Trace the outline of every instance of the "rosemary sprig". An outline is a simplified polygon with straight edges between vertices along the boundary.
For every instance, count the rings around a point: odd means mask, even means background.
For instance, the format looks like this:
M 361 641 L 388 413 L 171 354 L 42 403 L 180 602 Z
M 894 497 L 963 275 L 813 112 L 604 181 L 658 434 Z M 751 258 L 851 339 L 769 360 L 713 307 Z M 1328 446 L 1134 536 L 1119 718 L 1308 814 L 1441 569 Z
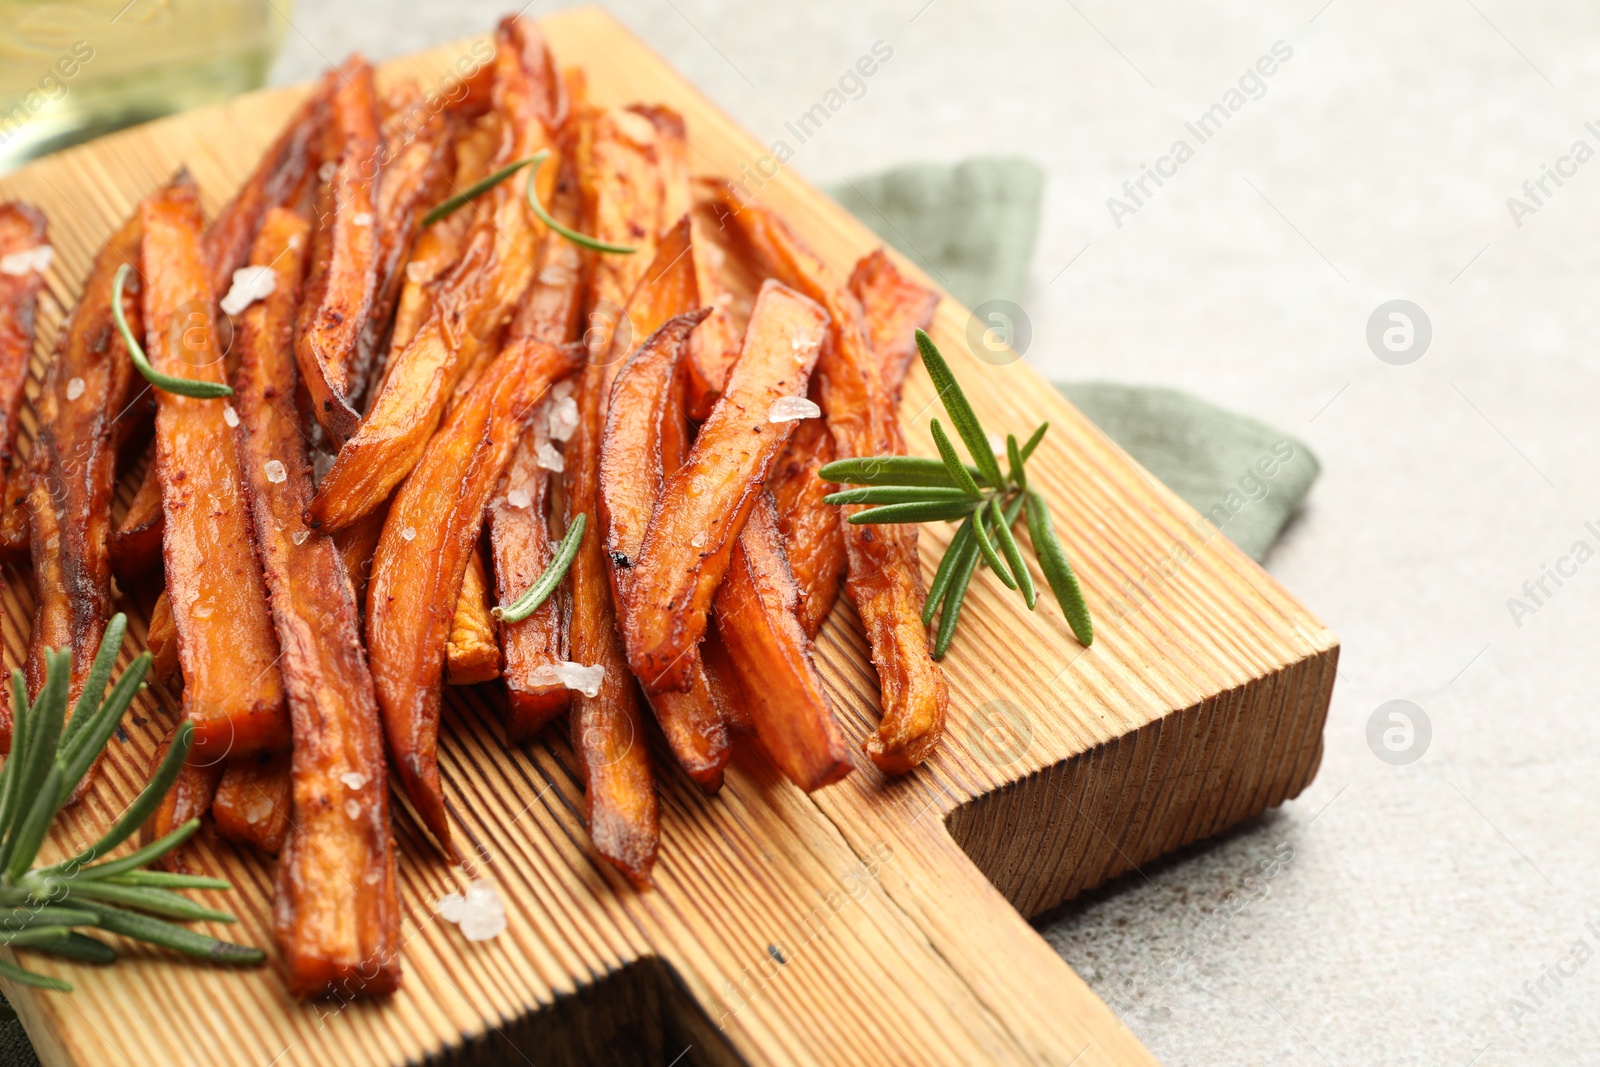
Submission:
M 131 360 L 142 375 L 151 385 L 166 392 L 198 399 L 211 399 L 231 396 L 234 390 L 226 384 L 190 379 L 157 372 L 150 363 L 141 345 L 127 324 L 122 306 L 125 283 L 133 268 L 124 262 L 114 276 L 111 299 L 111 306 L 114 322 L 128 350 Z
M 568 570 L 581 544 L 587 524 L 587 514 L 580 513 L 566 532 L 551 562 L 531 587 L 511 604 L 491 608 L 491 615 L 502 622 L 511 623 L 522 621 L 534 613 L 556 589 Z
M 962 521 L 937 568 L 922 610 L 922 623 L 931 627 L 938 618 L 933 655 L 941 659 L 952 642 L 966 591 L 978 566 L 986 564 L 1006 587 L 1020 592 L 1029 610 L 1035 610 L 1038 590 L 1011 529 L 1024 515 L 1033 553 L 1076 638 L 1086 647 L 1094 641 L 1091 615 L 1041 493 L 1028 480 L 1025 465 L 1049 428 L 1042 423 L 1020 447 L 1014 434 L 1006 440 L 1007 469 L 1004 473 L 972 408 L 939 350 L 923 330 L 915 331 L 919 352 L 950 420 L 973 462 L 965 464 L 938 418 L 930 425 L 939 459 L 893 456 L 861 457 L 834 461 L 818 472 L 823 481 L 858 487 L 830 493 L 823 500 L 835 505 L 873 505 L 848 516 L 851 524 Z
M 481 179 L 466 189 L 441 202 L 424 215 L 420 226 L 425 228 L 442 219 L 486 193 L 524 167 L 531 167 L 526 183 L 526 197 L 532 211 L 547 227 L 573 243 L 600 252 L 618 254 L 632 254 L 638 251 L 635 247 L 605 242 L 578 232 L 557 221 L 539 200 L 536 189 L 536 180 L 541 167 L 551 156 L 550 149 L 543 149 L 530 156 L 510 163 Z
M 633 254 L 638 251 L 635 247 L 605 242 L 570 229 L 556 220 L 538 199 L 535 183 L 539 169 L 550 156 L 549 149 L 543 149 L 528 158 L 533 167 L 527 180 L 526 194 L 530 207 L 541 221 L 552 230 L 568 240 L 580 246 L 604 253 L 623 254 Z
M 421 228 L 426 228 L 448 216 L 493 188 L 522 168 L 533 162 L 536 157 L 528 157 L 510 163 L 481 179 L 462 191 L 439 203 L 425 214 L 421 222 Z
M 130 837 L 149 817 L 178 776 L 191 745 L 193 726 L 185 721 L 174 734 L 169 750 L 149 784 L 97 842 L 68 859 L 46 867 L 33 866 L 49 827 L 105 745 L 142 684 L 152 656 L 143 652 L 106 692 L 127 624 L 123 614 L 111 618 L 70 721 L 66 720 L 71 657 L 65 652 L 46 652 L 46 681 L 30 706 L 20 671 L 12 672 L 13 746 L 0 772 L 0 943 L 82 961 L 111 964 L 117 957 L 112 947 L 72 927 L 93 927 L 215 961 L 250 965 L 264 960 L 261 950 L 208 937 L 165 920 L 234 922 L 232 915 L 204 907 L 173 891 L 182 888 L 232 889 L 226 881 L 142 869 L 191 837 L 200 825 L 192 819 L 160 840 L 114 860 L 102 858 Z M 0 975 L 25 985 L 66 992 L 72 985 L 0 960 Z

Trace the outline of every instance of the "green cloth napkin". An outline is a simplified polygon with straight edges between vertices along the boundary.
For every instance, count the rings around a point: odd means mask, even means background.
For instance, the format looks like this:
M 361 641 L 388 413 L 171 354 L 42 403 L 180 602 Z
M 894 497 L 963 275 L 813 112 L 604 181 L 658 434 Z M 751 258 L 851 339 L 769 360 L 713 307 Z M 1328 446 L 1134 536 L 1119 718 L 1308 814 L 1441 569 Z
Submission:
M 1144 467 L 1208 519 L 1250 556 L 1261 561 L 1305 498 L 1320 471 L 1316 458 L 1303 442 L 1258 421 L 1173 389 L 1099 382 L 1056 383 L 1056 388 Z M 1044 181 L 1041 168 L 1026 159 L 977 157 L 954 165 L 914 164 L 828 186 L 827 191 L 871 229 L 911 259 L 968 308 L 991 299 L 1021 300 L 1026 290 L 1029 263 L 1036 241 Z

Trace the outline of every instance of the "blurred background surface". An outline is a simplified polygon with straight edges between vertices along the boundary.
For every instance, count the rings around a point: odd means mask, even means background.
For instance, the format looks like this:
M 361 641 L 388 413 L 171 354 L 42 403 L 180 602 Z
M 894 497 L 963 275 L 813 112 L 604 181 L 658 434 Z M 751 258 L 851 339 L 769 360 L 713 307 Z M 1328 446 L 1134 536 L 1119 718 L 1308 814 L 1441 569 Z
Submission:
M 1026 357 L 1053 379 L 1106 379 L 1176 386 L 1307 440 L 1322 461 L 1323 477 L 1266 566 L 1340 635 L 1345 647 L 1317 783 L 1281 811 L 1131 875 L 1041 920 L 1039 928 L 1166 1064 L 1600 1064 L 1600 963 L 1600 857 L 1599 658 L 1600 564 L 1572 562 L 1576 541 L 1600 550 L 1600 365 L 1591 355 L 1600 326 L 1594 234 L 1599 233 L 1600 69 L 1600 8 L 1580 2 L 1301 0 L 1295 2 L 828 0 L 782 7 L 707 0 L 611 0 L 606 7 L 763 141 L 773 140 L 879 40 L 894 56 L 789 164 L 819 184 L 914 160 L 952 162 L 977 154 L 1027 155 L 1045 170 L 1044 219 L 1022 304 L 1033 331 Z M 504 2 L 274 4 L 288 20 L 270 82 L 303 81 L 357 48 L 376 60 L 488 30 Z M 215 4 L 217 50 L 246 71 L 271 47 L 270 27 L 232 36 L 256 4 Z M 1375 340 L 1396 323 L 1378 308 L 1397 298 L 1415 304 L 1400 355 Z M 1393 700 L 1409 701 L 1410 740 L 1385 747 Z M 1197 135 L 1188 129 L 1233 91 L 1244 103 Z M 1182 139 L 1193 151 L 1183 162 L 1160 163 Z M 33 5 L 0 3 L 0 25 Z M 1138 187 L 1147 166 L 1169 175 Z

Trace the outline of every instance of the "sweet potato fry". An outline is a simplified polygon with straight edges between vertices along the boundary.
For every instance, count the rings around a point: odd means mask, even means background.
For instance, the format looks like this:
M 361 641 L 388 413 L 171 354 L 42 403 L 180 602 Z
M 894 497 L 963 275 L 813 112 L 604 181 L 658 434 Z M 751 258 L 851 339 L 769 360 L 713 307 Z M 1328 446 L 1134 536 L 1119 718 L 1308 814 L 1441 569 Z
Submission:
M 756 735 L 756 727 L 747 707 L 731 662 L 715 627 L 711 627 L 699 647 L 709 689 L 718 707 L 722 710 L 729 729 L 736 733 L 751 736 Z
M 182 678 L 177 648 L 177 636 L 169 599 L 164 589 L 158 596 L 152 609 L 146 636 L 147 647 L 152 654 L 151 676 L 174 693 L 181 692 Z
M 699 303 L 712 309 L 710 314 L 690 338 L 690 355 L 686 365 L 687 411 L 689 418 L 697 422 L 705 421 L 725 386 L 727 377 L 738 356 L 743 329 L 730 313 L 731 296 L 720 278 L 721 249 L 708 238 L 705 226 L 698 217 L 691 215 L 692 251 Z
M 352 385 L 358 380 L 358 342 L 374 309 L 382 251 L 378 224 L 379 126 L 372 67 L 360 56 L 352 56 L 341 68 L 326 73 L 321 91 L 327 95 L 327 124 L 322 133 L 321 159 L 334 166 L 332 177 L 319 188 L 316 208 L 319 218 L 313 244 L 311 266 L 296 326 L 296 358 L 314 417 L 337 445 L 354 434 L 360 415 L 351 405 Z
M 250 475 L 246 483 L 253 527 L 271 597 L 274 626 L 283 649 L 281 667 L 293 724 L 293 749 L 289 767 L 292 797 L 273 800 L 294 816 L 279 862 L 274 919 L 292 993 L 308 997 L 335 988 L 340 997 L 391 991 L 400 981 L 398 950 L 399 913 L 382 736 L 374 690 L 360 641 L 360 621 L 341 555 L 332 538 L 305 530 L 301 516 L 311 493 L 311 465 L 294 406 L 297 372 L 292 348 L 294 311 L 306 234 L 305 223 L 288 212 L 274 211 L 265 220 L 252 259 L 277 273 L 275 293 L 243 314 L 238 337 L 238 450 Z
M 883 393 L 893 409 L 898 406 L 902 386 L 908 370 L 918 357 L 914 334 L 916 329 L 926 329 L 931 323 L 940 298 L 938 293 L 913 282 L 899 272 L 885 251 L 881 247 L 857 262 L 848 282 L 850 290 L 861 303 L 871 349 L 879 368 Z
M 366 621 L 369 658 L 390 751 L 402 785 L 445 853 L 453 853 L 437 766 L 438 721 L 446 642 L 454 611 L 437 608 L 456 605 L 470 554 L 480 533 L 484 509 L 507 466 L 529 413 L 553 382 L 577 369 L 578 349 L 520 340 L 501 353 L 427 446 L 423 456 L 392 502 L 373 561 Z
M 635 885 L 648 886 L 659 843 L 658 801 L 634 685 L 620 641 L 601 537 L 586 535 L 568 571 L 572 602 L 570 639 L 573 661 L 604 669 L 596 695 L 574 694 L 570 719 L 572 745 L 585 784 L 590 837 L 597 854 L 624 873 Z M 592 363 L 585 368 L 579 399 L 579 426 L 565 453 L 565 490 L 568 524 L 580 514 L 595 515 L 606 373 L 603 366 Z
M 501 654 L 488 598 L 487 580 L 481 551 L 474 550 L 470 553 L 446 646 L 446 680 L 453 685 L 468 685 L 489 681 L 500 676 Z
M 832 610 L 844 580 L 847 562 L 843 534 L 837 508 L 822 501 L 831 488 L 818 477 L 819 470 L 836 457 L 833 439 L 824 420 L 804 420 L 790 438 L 767 482 L 777 506 L 779 527 L 785 551 L 798 592 L 800 621 L 808 638 L 814 638 Z M 821 393 L 815 382 L 810 393 L 815 401 Z
M 538 465 L 539 434 L 525 429 L 487 514 L 498 603 L 510 603 L 533 585 L 554 556 L 546 514 L 549 507 L 550 471 Z M 505 725 L 509 744 L 529 742 L 547 723 L 568 708 L 571 691 L 559 682 L 548 680 L 541 668 L 551 668 L 566 660 L 570 595 L 562 588 L 525 620 L 501 624 L 501 638 L 508 698 Z
M 924 593 L 912 530 L 845 524 L 844 531 L 849 567 L 847 587 L 860 614 L 880 677 L 883 713 L 878 732 L 864 746 L 876 765 L 887 773 L 903 773 L 923 761 L 938 743 L 949 697 L 942 672 L 931 658 L 920 612 Z M 867 456 L 901 451 L 898 419 L 882 388 L 877 363 L 869 349 L 859 301 L 777 216 L 760 206 L 740 203 L 730 187 L 722 189 L 730 217 L 768 272 L 806 293 L 829 310 L 831 341 L 818 367 L 821 403 L 840 457 Z
M 240 462 L 223 400 L 191 398 L 161 391 L 156 426 L 156 463 L 164 510 L 163 556 L 184 678 L 184 713 L 195 725 L 192 762 L 216 763 L 227 757 L 288 748 L 290 737 L 278 652 L 261 572 L 252 544 Z M 216 349 L 209 284 L 200 247 L 200 213 L 195 186 L 185 173 L 141 204 L 144 325 L 147 355 L 158 372 L 212 382 L 223 379 L 222 359 Z
M 346 440 L 310 507 L 311 524 L 329 530 L 342 529 L 379 505 L 418 462 L 451 397 L 456 382 L 486 354 L 495 351 L 507 318 L 528 288 L 543 227 L 527 206 L 522 182 L 505 181 L 480 198 L 465 252 L 449 276 L 426 322 L 389 369 L 383 385 L 358 433 Z M 508 18 L 497 31 L 495 105 L 504 122 L 493 168 L 527 156 L 550 143 L 548 125 L 560 117 L 560 82 L 543 41 L 531 23 Z M 540 175 L 546 179 L 545 196 L 552 181 L 547 167 Z
M 404 82 L 385 97 L 381 127 L 380 170 L 375 212 L 379 240 L 372 307 L 358 335 L 348 378 L 347 399 L 353 408 L 359 405 L 389 330 L 404 278 L 404 268 L 424 214 L 448 194 L 449 180 L 454 163 L 454 134 L 457 128 L 448 111 L 428 109 L 415 82 Z
M 459 211 L 420 231 L 414 241 L 403 271 L 403 281 L 391 328 L 388 358 L 374 394 L 381 390 L 389 365 L 410 343 L 433 308 L 440 283 L 461 257 L 474 215 L 469 211 Z M 496 144 L 494 125 L 484 124 L 462 132 L 454 141 L 454 188 L 466 189 L 484 176 Z
M 807 792 L 841 779 L 852 770 L 848 748 L 812 659 L 811 643 L 802 630 L 797 612 L 798 590 L 783 554 L 775 507 L 770 496 L 764 493 L 756 503 L 732 553 L 728 572 L 715 596 L 716 627 L 761 744 L 788 779 Z
M 213 796 L 211 812 L 217 832 L 228 840 L 252 845 L 274 856 L 281 851 L 289 832 L 292 797 L 289 752 L 237 758 L 228 761 Z
M 703 426 L 683 466 L 666 479 L 633 570 L 633 587 L 624 606 L 624 626 L 630 665 L 648 692 L 683 691 L 691 686 L 694 658 L 688 654 L 704 636 L 711 599 L 726 571 L 731 552 L 763 482 L 794 427 L 794 421 L 769 421 L 775 404 L 782 398 L 803 398 L 826 333 L 827 315 L 819 305 L 776 282 L 764 285 L 726 389 Z
M 44 681 L 46 650 L 69 648 L 74 666 L 69 695 L 76 700 L 111 613 L 111 575 L 107 539 L 115 474 L 117 440 L 112 421 L 126 404 L 134 371 L 111 315 L 111 282 L 122 263 L 138 261 L 141 230 L 136 217 L 127 222 L 99 252 L 86 279 L 81 300 L 57 336 L 56 349 L 35 404 L 38 423 L 28 465 L 30 480 L 28 520 L 37 593 L 26 667 L 30 693 L 35 695 Z M 125 293 L 123 310 L 131 328 L 137 330 L 139 297 Z M 151 546 L 158 559 L 160 532 Z
M 218 299 L 230 290 L 233 272 L 246 264 L 256 233 L 268 209 L 295 203 L 309 179 L 318 148 L 319 118 L 325 110 L 331 85 L 326 79 L 294 113 L 273 145 L 262 155 L 254 171 L 212 221 L 201 240 L 211 276 L 213 293 Z
M 218 783 L 225 769 L 225 762 L 220 760 L 212 763 L 186 762 L 178 777 L 140 832 L 141 845 L 148 845 L 165 836 L 191 819 L 203 817 L 209 812 Z M 186 854 L 193 845 L 192 841 L 163 857 L 157 864 L 164 869 L 176 872 L 188 872 Z M 161 764 L 170 746 L 171 732 L 157 747 L 151 767 L 152 771 Z
M 34 345 L 36 305 L 43 283 L 43 270 L 50 256 L 44 215 L 32 206 L 18 202 L 0 203 L 0 470 L 11 470 L 27 369 Z
M 163 529 L 160 482 L 157 476 L 152 446 L 148 454 L 145 471 L 127 511 L 109 537 L 108 548 L 111 568 L 120 580 L 127 582 L 147 574 L 160 564 Z
M 601 449 L 598 512 L 616 603 L 625 605 L 630 594 L 633 561 L 638 555 L 669 462 L 674 471 L 682 463 L 686 435 L 677 384 L 687 354 L 689 335 L 708 316 L 709 308 L 677 315 L 650 335 L 622 369 L 613 385 Z M 716 706 L 695 647 L 685 655 L 694 661 L 687 691 L 651 694 L 650 702 L 671 750 L 684 770 L 708 793 L 719 789 L 731 751 L 722 711 Z M 682 243 L 688 242 L 687 219 L 673 232 Z M 672 236 L 662 246 L 657 261 L 672 254 Z M 650 283 L 649 273 L 639 287 L 643 291 Z

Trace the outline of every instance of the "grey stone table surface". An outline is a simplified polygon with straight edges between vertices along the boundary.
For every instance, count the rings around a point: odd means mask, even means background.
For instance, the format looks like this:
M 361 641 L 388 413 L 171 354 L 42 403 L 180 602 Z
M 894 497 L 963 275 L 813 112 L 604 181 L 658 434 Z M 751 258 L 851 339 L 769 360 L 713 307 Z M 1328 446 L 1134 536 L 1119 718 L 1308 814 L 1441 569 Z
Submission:
M 1042 932 L 1167 1064 L 1600 1064 L 1599 900 L 1600 690 L 1600 419 L 1599 303 L 1600 161 L 1600 7 L 1577 0 L 1226 0 L 1121 4 L 1106 0 L 819 0 L 783 7 L 710 0 L 616 0 L 605 5 L 760 138 L 772 141 L 880 39 L 894 55 L 790 162 L 818 182 L 903 162 L 992 153 L 1027 153 L 1049 172 L 1045 222 L 1024 305 L 1034 328 L 1028 358 L 1051 376 L 1172 384 L 1275 424 L 1309 441 L 1323 462 L 1323 480 L 1267 566 L 1344 639 L 1320 777 L 1303 796 L 1257 822 L 1129 876 L 1042 921 Z M 353 48 L 384 58 L 489 27 L 504 1 L 298 3 L 274 81 L 302 80 Z M 1413 701 L 1432 728 L 1414 732 L 1409 765 L 1368 740 L 1369 719 L 1389 700 Z M 1366 335 L 1375 310 L 1395 298 L 1415 303 L 1409 351 L 1389 352 L 1380 336 L 1405 349 L 1404 322 L 1381 320 L 1375 352 Z

